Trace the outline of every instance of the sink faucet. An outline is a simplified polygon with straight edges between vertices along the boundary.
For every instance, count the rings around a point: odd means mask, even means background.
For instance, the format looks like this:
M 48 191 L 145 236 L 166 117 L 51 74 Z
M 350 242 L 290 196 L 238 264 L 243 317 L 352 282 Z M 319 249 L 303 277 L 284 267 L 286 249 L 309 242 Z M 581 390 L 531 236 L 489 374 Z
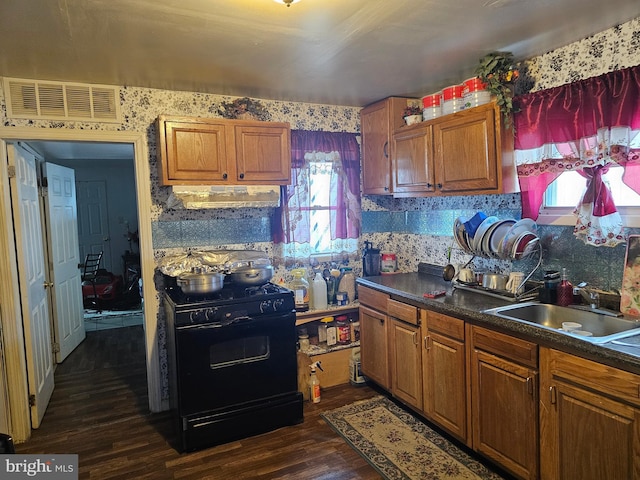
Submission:
M 597 291 L 587 288 L 587 282 L 582 282 L 575 286 L 574 287 L 573 294 L 580 294 L 583 299 L 590 305 L 591 309 L 598 309 L 600 306 L 600 301 L 599 294 Z

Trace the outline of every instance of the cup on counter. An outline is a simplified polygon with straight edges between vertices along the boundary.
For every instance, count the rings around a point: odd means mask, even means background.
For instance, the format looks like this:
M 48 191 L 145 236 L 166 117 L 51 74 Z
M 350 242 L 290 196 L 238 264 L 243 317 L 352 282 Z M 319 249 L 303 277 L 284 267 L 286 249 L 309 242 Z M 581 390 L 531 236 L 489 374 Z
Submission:
M 492 290 L 505 290 L 507 280 L 507 276 L 499 274 L 483 274 L 483 280 L 482 287 Z
M 521 285 L 524 279 L 524 272 L 510 272 L 506 285 L 506 290 L 514 294 L 518 293 L 521 289 Z
M 463 282 L 469 283 L 474 282 L 475 278 L 473 270 L 469 268 L 461 268 L 459 272 L 458 279 Z
M 581 331 L 582 329 L 582 324 L 575 322 L 562 322 L 562 330 L 569 332 Z

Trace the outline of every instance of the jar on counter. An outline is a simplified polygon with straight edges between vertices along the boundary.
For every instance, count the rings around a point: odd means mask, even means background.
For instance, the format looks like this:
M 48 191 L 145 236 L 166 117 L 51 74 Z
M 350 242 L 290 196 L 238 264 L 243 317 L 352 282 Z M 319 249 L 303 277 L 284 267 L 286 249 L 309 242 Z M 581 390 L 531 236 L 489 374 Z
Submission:
M 352 270 L 352 268 L 346 267 L 342 269 L 342 273 L 338 287 L 338 292 L 346 292 L 347 296 L 346 301 L 347 303 L 355 301 L 356 297 L 355 275 Z
M 326 334 L 326 341 L 327 347 L 331 347 L 337 345 L 337 331 L 336 322 L 332 320 L 330 323 L 327 323 Z
M 341 345 L 346 345 L 351 343 L 351 327 L 349 323 L 347 315 L 341 315 L 336 317 L 337 339 L 337 343 Z
M 325 317 L 320 320 L 318 327 L 318 340 L 319 344 L 327 344 L 327 333 L 328 325 L 333 322 L 333 317 Z
M 307 352 L 305 351 L 309 350 L 310 344 L 309 335 L 307 334 L 301 334 L 298 336 L 299 348 L 302 352 Z
M 360 323 L 358 319 L 350 319 L 351 341 L 352 342 L 356 342 L 360 340 Z

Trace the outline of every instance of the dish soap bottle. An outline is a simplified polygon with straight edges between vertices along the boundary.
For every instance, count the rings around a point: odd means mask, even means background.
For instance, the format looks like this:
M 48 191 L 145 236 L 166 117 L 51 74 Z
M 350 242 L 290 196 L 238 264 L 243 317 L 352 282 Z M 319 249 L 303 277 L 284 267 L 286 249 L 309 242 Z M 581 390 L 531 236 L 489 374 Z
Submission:
M 557 288 L 557 305 L 562 306 L 567 306 L 573 303 L 573 286 L 568 280 L 568 276 L 565 268 L 562 269 L 562 274 L 560 283 Z

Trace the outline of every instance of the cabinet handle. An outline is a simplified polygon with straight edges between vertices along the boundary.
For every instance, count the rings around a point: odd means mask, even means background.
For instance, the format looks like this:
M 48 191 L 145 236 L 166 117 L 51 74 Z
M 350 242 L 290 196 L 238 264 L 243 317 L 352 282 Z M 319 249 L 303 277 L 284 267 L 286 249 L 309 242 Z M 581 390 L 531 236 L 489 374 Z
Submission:
M 383 146 L 383 153 L 385 158 L 389 158 L 388 151 L 388 141 L 386 141 Z
M 384 191 L 389 191 L 389 187 L 385 186 L 384 189 Z
M 380 318 L 379 320 L 381 324 L 384 324 L 384 319 Z
M 550 403 L 552 404 L 556 404 L 557 400 L 556 388 L 555 386 L 551 386 L 549 387 L 550 399 Z
M 418 345 L 417 336 L 417 332 L 413 332 L 412 334 L 413 338 L 413 342 L 414 346 L 417 346 Z
M 425 344 L 425 348 L 427 352 L 429 352 L 431 347 L 431 339 L 430 335 L 427 335 L 424 339 Z
M 433 186 L 433 184 L 429 183 L 426 184 L 427 188 L 432 188 Z
M 245 177 L 244 173 L 240 173 L 239 177 L 240 179 L 244 179 L 244 175 Z
M 228 177 L 227 173 L 223 173 L 222 178 L 226 180 Z
M 443 187 L 442 183 L 438 183 L 437 185 L 438 189 L 442 189 Z
M 534 391 L 534 382 L 532 377 L 530 375 L 526 380 L 528 394 L 533 395 Z

